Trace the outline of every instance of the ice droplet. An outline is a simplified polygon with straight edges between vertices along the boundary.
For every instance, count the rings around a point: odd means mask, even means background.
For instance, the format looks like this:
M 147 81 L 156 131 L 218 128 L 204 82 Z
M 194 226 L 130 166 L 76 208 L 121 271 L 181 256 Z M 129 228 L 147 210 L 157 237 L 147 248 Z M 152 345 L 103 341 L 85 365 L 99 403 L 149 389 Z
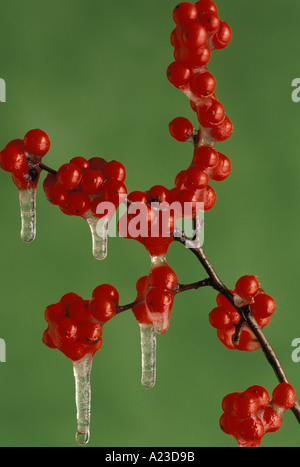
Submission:
M 31 188 L 29 189 L 25 189 L 19 190 L 19 197 L 21 220 L 21 239 L 27 243 L 31 242 L 35 239 L 36 233 L 36 188 Z
M 92 251 L 94 258 L 98 260 L 102 260 L 106 258 L 107 254 L 107 249 L 108 227 L 108 219 L 106 218 L 100 219 L 95 216 L 90 210 L 85 216 L 85 218 L 90 228 L 91 233 L 92 237 Z
M 142 373 L 141 382 L 142 386 L 147 389 L 151 389 L 155 385 L 156 379 L 156 335 L 152 324 L 148 324 L 140 323 L 141 350 L 142 360 Z
M 88 443 L 90 434 L 90 421 L 91 399 L 91 390 L 90 377 L 91 373 L 93 356 L 87 353 L 81 360 L 73 362 L 73 369 L 75 381 L 75 395 L 77 414 L 77 423 L 76 442 L 80 445 L 84 445 Z

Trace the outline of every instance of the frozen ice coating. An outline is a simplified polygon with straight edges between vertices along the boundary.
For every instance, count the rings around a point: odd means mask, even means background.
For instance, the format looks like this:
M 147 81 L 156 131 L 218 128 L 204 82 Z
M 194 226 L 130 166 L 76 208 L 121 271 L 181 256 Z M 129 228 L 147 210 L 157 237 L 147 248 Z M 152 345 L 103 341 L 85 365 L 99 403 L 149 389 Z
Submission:
M 141 350 L 142 358 L 142 372 L 141 383 L 144 388 L 151 389 L 155 385 L 156 379 L 156 336 L 153 325 L 140 323 Z
M 75 395 L 77 414 L 77 425 L 76 440 L 79 445 L 84 445 L 88 443 L 90 434 L 90 422 L 91 400 L 91 387 L 90 380 L 93 356 L 87 353 L 81 360 L 73 362 L 73 369 L 75 381 Z
M 94 258 L 98 260 L 102 260 L 106 258 L 107 254 L 108 227 L 108 219 L 100 219 L 94 216 L 92 212 L 90 211 L 84 216 L 90 228 L 91 233 L 92 237 L 92 251 Z
M 23 241 L 28 243 L 34 241 L 36 234 L 36 188 L 31 188 L 29 189 L 19 190 L 20 213 L 21 215 L 21 238 Z
M 162 265 L 166 263 L 166 254 L 162 254 L 164 255 L 156 256 L 151 256 L 151 268 L 156 267 L 160 265 Z

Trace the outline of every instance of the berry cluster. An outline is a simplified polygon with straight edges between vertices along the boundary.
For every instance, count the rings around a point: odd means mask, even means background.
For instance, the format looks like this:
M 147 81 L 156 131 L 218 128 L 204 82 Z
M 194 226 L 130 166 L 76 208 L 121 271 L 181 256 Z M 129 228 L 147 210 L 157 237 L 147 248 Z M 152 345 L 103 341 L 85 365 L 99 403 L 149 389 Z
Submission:
M 93 292 L 90 300 L 86 300 L 74 293 L 68 293 L 64 295 L 58 303 L 52 304 L 47 307 L 44 315 L 48 325 L 47 329 L 43 332 L 43 341 L 49 348 L 58 349 L 73 361 L 81 360 L 86 354 L 94 355 L 102 346 L 102 329 L 104 324 L 114 316 L 118 308 L 119 296 L 117 290 L 112 286 L 108 284 L 102 284 L 95 288 Z
M 244 391 L 232 393 L 224 397 L 222 404 L 223 413 L 220 418 L 220 428 L 227 434 L 234 436 L 240 447 L 260 447 L 263 436 L 267 433 L 276 432 L 281 426 L 283 413 L 293 407 L 296 401 L 296 396 L 294 388 L 289 383 L 280 383 L 275 388 L 272 394 L 272 401 L 268 392 L 264 387 L 256 385 L 250 387 Z
M 103 158 L 95 157 L 88 160 L 83 157 L 75 157 L 68 163 L 62 165 L 59 169 L 56 174 L 48 174 L 44 181 L 44 190 L 47 198 L 53 205 L 58 205 L 64 214 L 84 217 L 90 210 L 96 218 L 112 217 L 118 206 L 126 199 L 127 193 L 127 189 L 124 183 L 126 176 L 124 165 L 117 161 L 106 162 Z
M 196 114 L 200 127 L 198 133 L 194 128 L 193 124 L 187 118 L 179 117 L 172 120 L 169 125 L 170 134 L 179 142 L 191 141 L 195 142 L 195 151 L 192 163 L 189 168 L 179 173 L 175 180 L 174 200 L 183 203 L 191 203 L 193 216 L 195 215 L 196 203 L 202 203 L 202 210 L 207 211 L 213 208 L 216 201 L 216 194 L 214 190 L 209 184 L 209 180 L 220 181 L 225 180 L 231 172 L 231 164 L 229 158 L 223 154 L 216 151 L 213 146 L 215 142 L 227 140 L 231 135 L 233 130 L 232 124 L 225 112 L 224 108 L 215 95 L 216 81 L 214 77 L 207 69 L 207 65 L 211 57 L 211 50 L 225 48 L 231 40 L 231 30 L 228 24 L 220 20 L 216 4 L 210 0 L 200 0 L 194 4 L 187 2 L 183 2 L 177 5 L 173 12 L 173 18 L 176 26 L 171 35 L 171 42 L 174 48 L 174 62 L 170 64 L 167 70 L 167 76 L 170 82 L 177 88 L 183 91 L 189 99 L 191 107 Z
M 256 277 L 252 275 L 246 275 L 239 278 L 232 293 L 235 307 L 222 295 L 218 294 L 216 301 L 218 306 L 213 309 L 209 315 L 209 321 L 212 326 L 217 329 L 217 335 L 220 340 L 227 348 L 232 350 L 253 351 L 260 348 L 260 344 L 257 340 L 253 332 L 246 323 L 243 323 L 238 340 L 233 339 L 242 320 L 241 314 L 237 311 L 236 307 L 240 307 L 244 305 L 249 305 L 250 310 L 254 317 L 258 325 L 262 328 L 269 324 L 271 316 L 274 312 L 276 308 L 276 304 L 273 298 L 269 295 L 264 293 Z
M 47 154 L 50 148 L 50 140 L 47 133 L 39 129 L 34 129 L 29 131 L 28 131 L 23 139 L 15 139 L 9 142 L 0 153 L 0 166 L 3 170 L 12 174 L 13 181 L 19 190 L 36 189 L 38 182 L 41 170 L 39 163 L 43 157 Z
M 178 287 L 177 277 L 174 271 L 166 263 L 164 265 L 153 267 L 150 272 L 149 276 L 144 276 L 139 279 L 136 284 L 137 293 L 136 304 L 132 309 L 133 313 L 140 324 L 153 324 L 155 330 L 157 334 L 162 334 L 166 333 L 169 327 L 171 313 L 174 301 L 174 295 L 176 294 Z

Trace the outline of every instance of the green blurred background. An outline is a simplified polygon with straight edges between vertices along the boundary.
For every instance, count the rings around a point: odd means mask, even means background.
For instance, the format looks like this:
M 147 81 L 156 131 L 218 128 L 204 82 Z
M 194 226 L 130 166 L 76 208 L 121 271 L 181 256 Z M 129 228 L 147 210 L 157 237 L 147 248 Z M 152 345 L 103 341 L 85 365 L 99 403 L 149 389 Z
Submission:
M 7 83 L 7 103 L 1 103 L 1 148 L 11 139 L 23 137 L 30 128 L 41 128 L 49 133 L 53 147 L 43 162 L 56 169 L 76 155 L 120 160 L 127 167 L 127 189 L 146 189 L 155 184 L 173 185 L 175 174 L 190 164 L 192 147 L 174 141 L 168 134 L 168 122 L 178 115 L 195 119 L 186 97 L 170 85 L 165 76 L 167 66 L 173 59 L 169 36 L 173 28 L 172 11 L 177 2 L 168 0 L 31 0 L 1 1 L 1 76 Z M 233 137 L 216 147 L 230 157 L 233 169 L 230 179 L 213 185 L 219 198 L 213 210 L 206 214 L 205 252 L 226 285 L 232 288 L 240 275 L 251 273 L 257 274 L 267 292 L 276 298 L 277 310 L 265 332 L 280 359 L 290 380 L 300 394 L 300 365 L 291 361 L 292 339 L 300 337 L 299 288 L 300 104 L 291 101 L 291 81 L 299 75 L 299 35 L 300 3 L 294 0 L 257 1 L 218 0 L 220 17 L 231 25 L 234 39 L 227 49 L 214 53 L 209 68 L 217 79 L 217 93 L 235 127 Z M 64 216 L 58 208 L 47 202 L 40 183 L 38 194 L 37 239 L 28 246 L 21 241 L 17 191 L 9 174 L 2 172 L 0 176 L 1 190 L 1 257 L 0 280 L 1 292 L 0 335 L 7 343 L 7 363 L 0 363 L 0 443 L 2 447 L 75 447 L 76 420 L 72 363 L 59 352 L 46 348 L 40 340 L 46 325 L 43 315 L 46 306 L 59 300 L 64 293 L 73 291 L 88 299 L 94 287 L 104 282 L 113 283 L 119 290 L 121 305 L 135 299 L 135 283 L 139 277 L 148 273 L 150 265 L 148 254 L 139 243 L 118 238 L 109 238 L 109 257 L 101 264 L 92 258 L 90 230 L 82 219 Z M 140 386 L 140 349 L 138 324 L 130 311 L 119 315 L 104 327 L 104 345 L 94 360 L 92 375 L 92 411 L 90 447 L 169 447 L 210 447 L 237 446 L 233 438 L 222 433 L 218 426 L 223 396 L 230 392 L 243 390 L 254 383 L 264 385 L 271 393 L 277 382 L 261 351 L 250 353 L 231 352 L 221 345 L 208 321 L 208 313 L 215 305 L 215 292 L 202 289 L 177 296 L 168 333 L 157 340 L 157 385 L 149 392 Z M 206 277 L 194 256 L 177 243 L 170 246 L 168 261 L 183 284 Z M 300 430 L 294 414 L 285 413 L 283 426 L 277 433 L 264 436 L 263 447 L 295 447 L 300 445 Z

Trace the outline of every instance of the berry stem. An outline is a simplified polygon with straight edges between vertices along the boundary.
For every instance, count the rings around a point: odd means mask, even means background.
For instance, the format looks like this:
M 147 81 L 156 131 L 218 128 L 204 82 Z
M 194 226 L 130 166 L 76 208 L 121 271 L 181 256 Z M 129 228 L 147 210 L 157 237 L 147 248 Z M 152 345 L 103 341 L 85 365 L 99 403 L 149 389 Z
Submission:
M 41 169 L 46 171 L 51 174 L 56 175 L 57 173 L 57 171 L 47 166 L 40 162 L 36 164 L 41 168 L 39 169 Z
M 191 251 L 198 259 L 208 274 L 209 275 L 210 283 L 206 282 L 206 285 L 209 285 L 223 295 L 236 309 L 241 315 L 255 335 L 260 344 L 263 351 L 277 378 L 280 383 L 284 382 L 287 383 L 289 382 L 281 364 L 274 350 L 261 329 L 258 325 L 252 314 L 248 305 L 241 307 L 237 307 L 234 302 L 232 293 L 230 291 L 223 283 L 220 279 L 204 253 L 202 247 L 190 248 Z M 188 244 L 189 240 L 183 232 L 180 233 L 176 228 L 176 233 L 173 238 L 185 246 Z M 300 424 L 300 406 L 297 401 L 291 409 Z

